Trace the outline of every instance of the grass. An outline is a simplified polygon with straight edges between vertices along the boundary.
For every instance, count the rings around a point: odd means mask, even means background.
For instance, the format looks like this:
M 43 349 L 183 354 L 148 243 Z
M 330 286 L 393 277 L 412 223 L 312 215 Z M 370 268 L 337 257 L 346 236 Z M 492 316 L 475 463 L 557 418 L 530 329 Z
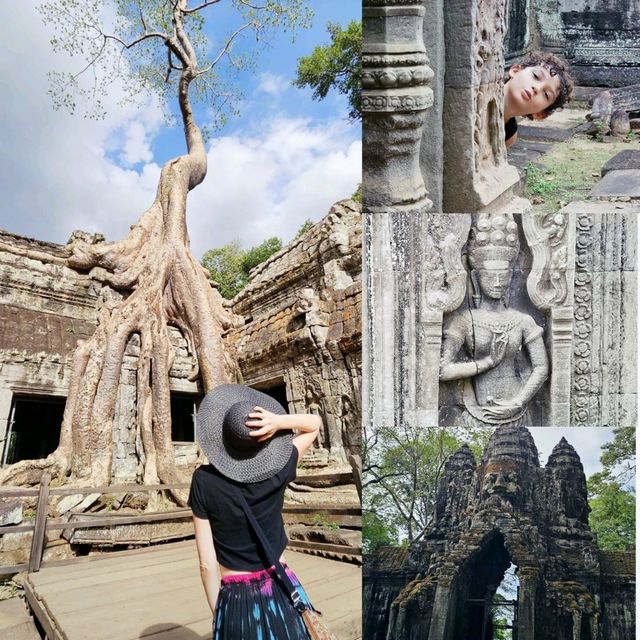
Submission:
M 534 211 L 544 213 L 556 211 L 572 201 L 585 198 L 595 183 L 599 181 L 601 166 L 621 150 L 637 148 L 639 143 L 637 135 L 633 134 L 624 140 L 605 137 L 601 143 L 586 136 L 577 136 L 566 142 L 558 144 L 548 153 L 541 157 L 538 163 L 528 165 L 525 195 L 534 205 Z
M 325 514 L 315 513 L 313 517 L 313 525 L 329 530 L 337 530 L 341 527 L 338 524 L 330 521 Z

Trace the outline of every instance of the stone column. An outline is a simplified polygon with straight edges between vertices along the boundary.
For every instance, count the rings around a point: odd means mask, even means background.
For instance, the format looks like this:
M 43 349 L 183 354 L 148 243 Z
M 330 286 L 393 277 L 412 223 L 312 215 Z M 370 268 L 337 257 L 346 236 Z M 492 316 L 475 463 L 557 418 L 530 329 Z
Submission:
M 550 404 L 547 422 L 550 426 L 570 426 L 571 374 L 573 367 L 573 302 L 574 274 L 575 218 L 571 212 L 558 212 L 553 214 L 522 214 L 522 225 L 533 259 L 532 269 L 527 279 L 527 290 L 532 303 L 548 316 L 548 346 L 550 359 L 550 377 L 549 388 Z
M 519 181 L 518 170 L 507 163 L 504 139 L 503 104 L 504 43 L 506 29 L 506 0 L 448 0 L 444 14 L 446 53 L 446 64 L 443 120 L 444 134 L 444 177 L 443 181 L 444 211 L 453 213 L 489 211 L 521 212 L 530 209 L 528 201 L 513 196 L 513 188 Z
M 432 208 L 419 166 L 419 148 L 427 108 L 432 104 L 433 94 L 428 84 L 434 74 L 429 67 L 422 35 L 424 8 L 421 0 L 363 0 L 363 147 L 364 165 L 363 172 L 364 280 L 366 289 L 363 305 L 363 353 L 369 354 L 363 363 L 363 419 L 366 424 L 376 426 L 401 424 L 404 419 L 404 399 L 413 396 L 411 376 L 415 369 L 415 247 L 416 219 Z
M 518 595 L 518 640 L 535 640 L 535 617 L 536 597 L 537 583 L 538 577 L 537 572 L 527 570 L 524 568 L 519 570 L 519 577 L 520 583 Z
M 2 462 L 1 456 L 3 456 L 6 444 L 7 432 L 11 415 L 11 411 L 13 396 L 11 389 L 3 388 L 5 389 L 0 389 L 0 466 Z
M 456 604 L 456 599 L 451 590 L 451 582 L 439 580 L 435 595 L 432 613 L 431 623 L 429 631 L 428 640 L 447 640 L 449 636 L 448 631 L 450 623 L 451 612 L 455 610 Z
M 637 285 L 636 262 L 637 213 L 633 204 L 621 211 L 602 213 L 598 203 L 572 203 L 561 211 L 575 214 L 576 239 L 574 303 L 574 322 L 571 414 L 571 424 L 578 426 L 608 426 L 635 425 L 637 421 L 637 327 Z

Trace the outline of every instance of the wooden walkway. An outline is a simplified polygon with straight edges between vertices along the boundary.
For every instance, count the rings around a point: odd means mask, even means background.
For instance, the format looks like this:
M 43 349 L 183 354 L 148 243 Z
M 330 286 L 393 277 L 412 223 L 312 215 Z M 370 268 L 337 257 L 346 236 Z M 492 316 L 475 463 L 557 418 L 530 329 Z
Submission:
M 211 616 L 200 581 L 195 543 L 191 540 L 147 549 L 80 558 L 67 565 L 45 568 L 28 576 L 25 585 L 25 593 L 34 613 L 47 632 L 48 640 L 200 640 L 211 639 Z M 335 561 L 287 550 L 286 559 L 300 579 L 316 607 L 325 614 L 325 619 L 340 640 L 359 640 L 361 636 L 361 568 L 357 565 Z

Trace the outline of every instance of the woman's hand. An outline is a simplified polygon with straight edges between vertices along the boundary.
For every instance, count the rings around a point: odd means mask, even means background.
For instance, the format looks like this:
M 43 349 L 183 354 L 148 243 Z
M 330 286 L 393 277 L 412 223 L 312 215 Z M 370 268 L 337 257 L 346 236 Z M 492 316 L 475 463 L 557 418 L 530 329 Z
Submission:
M 514 417 L 522 411 L 524 407 L 523 403 L 516 399 L 510 400 L 494 400 L 492 405 L 484 406 L 482 410 L 484 417 L 490 421 L 492 419 L 502 419 L 502 420 Z
M 250 432 L 251 436 L 257 439 L 258 442 L 262 442 L 271 438 L 281 427 L 279 419 L 279 415 L 272 413 L 257 405 L 249 415 L 249 419 L 245 422 L 245 426 L 256 429 Z

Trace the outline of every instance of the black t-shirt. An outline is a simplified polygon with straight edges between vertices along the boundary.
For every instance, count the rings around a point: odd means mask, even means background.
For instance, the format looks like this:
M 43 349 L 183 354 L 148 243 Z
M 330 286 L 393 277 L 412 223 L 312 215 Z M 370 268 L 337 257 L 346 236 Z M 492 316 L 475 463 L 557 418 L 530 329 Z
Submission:
M 259 482 L 246 484 L 233 481 L 223 475 L 211 465 L 204 465 L 195 470 L 193 475 L 188 503 L 196 517 L 208 519 L 210 523 L 218 562 L 226 568 L 238 571 L 255 571 L 267 568 L 269 564 L 245 515 L 234 496 L 233 486 L 241 491 L 278 558 L 284 550 L 288 542 L 282 517 L 284 494 L 287 484 L 295 479 L 298 459 L 298 449 L 294 446 L 290 457 L 284 468 L 274 476 Z
M 509 140 L 512 137 L 517 133 L 518 125 L 515 117 L 513 117 L 506 121 L 504 125 L 505 135 L 505 141 Z

